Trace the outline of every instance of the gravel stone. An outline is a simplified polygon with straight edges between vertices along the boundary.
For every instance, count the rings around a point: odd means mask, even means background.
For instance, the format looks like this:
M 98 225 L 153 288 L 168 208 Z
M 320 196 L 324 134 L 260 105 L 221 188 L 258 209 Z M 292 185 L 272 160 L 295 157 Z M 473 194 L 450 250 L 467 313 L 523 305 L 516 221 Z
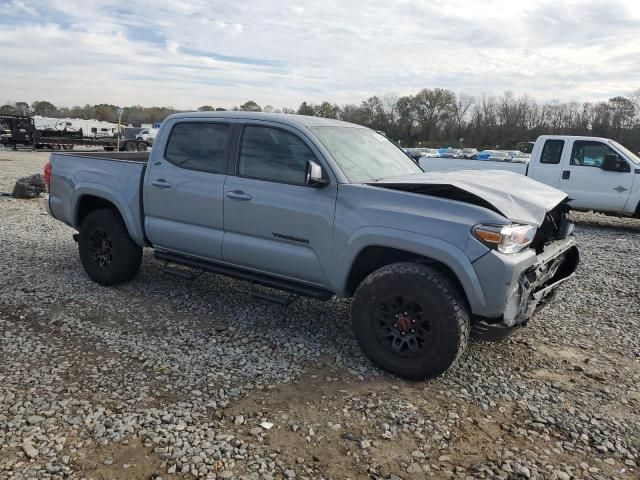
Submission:
M 91 282 L 82 269 L 70 228 L 45 214 L 41 199 L 23 200 L 0 196 L 0 438 L 0 480 L 111 478 L 116 467 L 130 477 L 134 463 L 113 452 L 136 450 L 154 461 L 142 478 L 177 476 L 204 480 L 232 472 L 231 478 L 336 478 L 585 479 L 639 478 L 640 424 L 637 420 L 640 374 L 640 220 L 574 212 L 582 263 L 575 277 L 562 287 L 555 299 L 514 335 L 498 343 L 472 342 L 457 366 L 441 377 L 427 382 L 403 382 L 377 369 L 361 354 L 349 325 L 350 300 L 336 299 L 323 303 L 301 298 L 287 308 L 247 297 L 247 284 L 207 273 L 190 282 L 165 273 L 150 251 L 145 251 L 141 272 L 132 282 L 108 289 Z M 18 178 L 41 172 L 48 154 L 0 151 L 0 191 L 10 191 Z M 268 431 L 257 426 L 268 420 L 276 424 Z M 473 460 L 460 453 L 474 451 Z

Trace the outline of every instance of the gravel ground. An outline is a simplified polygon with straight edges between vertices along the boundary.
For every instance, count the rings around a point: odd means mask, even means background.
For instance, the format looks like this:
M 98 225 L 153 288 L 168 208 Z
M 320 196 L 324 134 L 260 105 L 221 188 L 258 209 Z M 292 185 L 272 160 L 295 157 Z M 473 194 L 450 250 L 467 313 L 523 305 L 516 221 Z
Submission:
M 70 228 L 45 215 L 41 200 L 0 200 L 0 479 L 283 478 L 488 478 L 499 479 L 640 478 L 640 221 L 589 214 L 575 214 L 582 259 L 579 273 L 527 327 L 500 344 L 472 343 L 459 365 L 437 380 L 409 383 L 379 372 L 361 356 L 349 327 L 349 301 L 335 300 L 324 303 L 304 299 L 287 308 L 250 299 L 245 283 L 206 274 L 191 282 L 164 274 L 147 251 L 140 275 L 131 283 L 111 289 L 90 282 L 80 264 Z M 48 154 L 0 151 L 0 191 L 10 191 L 16 178 L 41 171 Z

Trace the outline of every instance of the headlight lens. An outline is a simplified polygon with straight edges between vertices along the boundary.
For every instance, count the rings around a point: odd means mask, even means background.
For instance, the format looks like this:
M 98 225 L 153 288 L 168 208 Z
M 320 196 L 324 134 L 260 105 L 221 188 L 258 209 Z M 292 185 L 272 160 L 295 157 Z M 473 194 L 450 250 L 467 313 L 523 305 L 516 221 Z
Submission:
M 537 228 L 530 225 L 516 225 L 499 226 L 491 225 L 478 225 L 473 228 L 473 233 L 475 237 L 489 247 L 495 249 L 500 252 L 506 254 L 516 253 L 521 251 L 530 245 L 534 238 Z

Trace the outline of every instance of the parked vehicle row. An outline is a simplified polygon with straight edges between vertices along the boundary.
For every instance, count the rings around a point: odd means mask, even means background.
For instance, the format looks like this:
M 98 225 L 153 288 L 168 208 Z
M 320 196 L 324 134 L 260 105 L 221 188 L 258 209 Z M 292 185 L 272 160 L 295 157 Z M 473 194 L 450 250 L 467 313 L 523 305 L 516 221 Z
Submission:
M 158 260 L 242 279 L 293 294 L 326 300 L 335 295 L 352 298 L 352 325 L 363 352 L 375 363 L 398 375 L 414 379 L 437 376 L 447 370 L 464 349 L 470 334 L 501 337 L 525 324 L 558 287 L 572 277 L 579 262 L 564 192 L 508 171 L 479 176 L 477 172 L 426 173 L 383 135 L 365 127 L 320 117 L 245 112 L 206 112 L 171 115 L 163 122 L 150 153 L 53 153 L 45 169 L 47 212 L 76 229 L 81 261 L 91 279 L 106 286 L 132 280 L 142 264 L 142 247 L 154 248 Z M 253 295 L 286 304 L 291 299 L 253 290 Z M 420 159 L 454 163 L 456 159 L 424 158 Z M 184 278 L 184 268 L 174 272 Z
M 479 160 L 485 160 L 505 162 L 515 162 L 526 163 L 530 155 L 518 150 L 485 150 L 479 151 L 475 148 L 468 147 L 463 149 L 450 147 L 437 149 L 433 148 L 419 148 L 405 148 L 405 152 L 413 158 L 417 160 L 423 157 L 430 158 L 476 159 Z

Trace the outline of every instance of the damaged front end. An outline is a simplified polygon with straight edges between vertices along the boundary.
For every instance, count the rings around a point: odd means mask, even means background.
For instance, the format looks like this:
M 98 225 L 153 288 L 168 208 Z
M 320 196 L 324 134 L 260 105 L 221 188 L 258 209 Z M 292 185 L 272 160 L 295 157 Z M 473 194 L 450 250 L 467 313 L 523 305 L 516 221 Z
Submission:
M 474 319 L 473 328 L 474 336 L 486 339 L 496 339 L 506 336 L 527 323 L 529 319 L 553 298 L 559 286 L 566 282 L 574 275 L 579 263 L 579 253 L 573 237 L 573 224 L 569 218 L 567 202 L 563 202 L 547 214 L 530 247 L 537 253 L 535 263 L 517 274 L 507 290 L 504 312 L 501 317 L 490 319 L 478 317 Z

